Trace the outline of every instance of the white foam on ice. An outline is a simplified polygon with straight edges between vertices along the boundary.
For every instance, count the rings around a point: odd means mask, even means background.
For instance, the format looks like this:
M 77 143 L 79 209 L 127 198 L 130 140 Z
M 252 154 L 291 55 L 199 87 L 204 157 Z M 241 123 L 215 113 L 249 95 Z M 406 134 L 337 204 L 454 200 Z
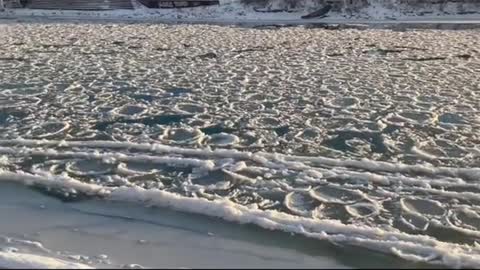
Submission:
M 133 149 L 141 151 L 149 151 L 159 153 L 172 153 L 186 155 L 190 155 L 219 158 L 219 157 L 228 158 L 252 159 L 257 161 L 264 160 L 267 165 L 271 159 L 281 164 L 289 164 L 289 168 L 294 168 L 296 164 L 301 169 L 310 168 L 304 162 L 341 167 L 349 167 L 377 172 L 402 173 L 418 173 L 430 175 L 443 175 L 457 177 L 466 177 L 470 179 L 478 179 L 480 176 L 480 168 L 435 167 L 429 164 L 423 165 L 412 165 L 397 163 L 392 163 L 365 159 L 359 160 L 342 160 L 323 157 L 312 157 L 289 155 L 274 153 L 258 152 L 254 153 L 250 152 L 243 152 L 236 150 L 217 149 L 213 150 L 207 148 L 203 149 L 191 149 L 171 146 L 158 144 L 150 144 L 146 143 L 142 144 L 127 142 L 97 141 L 70 141 L 38 140 L 17 139 L 13 140 L 0 140 L 0 145 L 41 146 L 77 147 L 100 148 L 123 149 Z M 292 162 L 301 162 L 303 163 L 290 163 Z M 208 167 L 210 165 L 206 164 L 204 166 Z
M 394 230 L 385 230 L 362 225 L 344 224 L 337 220 L 321 219 L 314 219 L 296 216 L 271 210 L 261 210 L 243 206 L 226 199 L 209 200 L 201 198 L 191 198 L 160 190 L 148 190 L 138 187 L 103 187 L 93 184 L 88 184 L 72 179 L 55 177 L 46 173 L 42 175 L 33 175 L 26 173 L 14 173 L 2 171 L 0 175 L 0 180 L 21 182 L 29 184 L 33 183 L 45 186 L 71 188 L 81 192 L 101 194 L 110 200 L 133 202 L 170 208 L 180 211 L 218 217 L 226 220 L 243 224 L 248 223 L 255 224 L 266 229 L 283 231 L 301 234 L 309 237 L 362 247 L 374 250 L 398 255 L 403 254 L 412 254 L 402 258 L 428 258 L 429 263 L 441 264 L 451 267 L 480 267 L 480 248 L 466 245 L 443 242 L 429 236 L 413 235 Z M 2 254 L 5 260 L 13 265 L 23 258 Z M 58 263 L 55 259 L 52 263 Z M 68 263 L 62 266 L 68 267 Z M 39 258 L 33 257 L 34 261 Z

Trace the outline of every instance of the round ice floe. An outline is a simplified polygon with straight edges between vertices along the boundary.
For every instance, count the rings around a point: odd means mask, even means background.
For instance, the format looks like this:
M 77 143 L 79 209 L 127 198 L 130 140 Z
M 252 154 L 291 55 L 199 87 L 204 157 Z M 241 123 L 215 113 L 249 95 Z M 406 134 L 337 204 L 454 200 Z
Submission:
M 162 140 L 173 143 L 193 143 L 200 142 L 204 136 L 203 132 L 202 131 L 198 129 L 188 128 L 167 128 L 164 132 L 159 138 Z
M 37 97 L 10 97 L 0 96 L 0 108 L 12 108 L 14 107 L 18 109 L 19 108 L 23 106 L 34 106 L 40 103 L 41 99 Z
M 469 229 L 471 230 L 480 231 L 480 212 L 471 209 L 465 208 L 461 208 L 459 209 L 455 209 L 452 214 L 451 219 L 453 223 L 457 226 Z
M 368 153 L 372 151 L 371 146 L 371 144 L 366 140 L 355 138 L 351 138 L 353 139 L 345 140 L 345 144 L 350 150 L 351 151 L 361 154 L 366 155 L 366 153 Z
M 247 100 L 250 102 L 256 102 L 260 103 L 269 102 L 277 102 L 282 99 L 280 97 L 272 95 L 265 94 L 259 93 L 255 93 L 257 94 L 252 94 L 248 96 L 247 96 L 246 100 Z
M 205 137 L 204 143 L 208 145 L 222 146 L 226 146 L 233 145 L 237 144 L 240 140 L 236 135 L 225 133 L 219 133 L 217 134 L 209 135 Z
M 209 114 L 196 114 L 193 118 L 200 120 L 207 121 L 211 121 L 213 120 L 213 116 Z
M 248 102 L 242 101 L 238 101 L 240 102 L 233 102 L 230 104 L 230 108 L 237 111 L 244 111 L 248 113 L 251 113 L 261 111 L 265 109 L 265 107 L 263 104 L 257 103 Z
M 426 199 L 419 199 L 401 198 L 400 203 L 403 210 L 409 213 L 414 214 L 429 216 L 442 216 L 447 212 L 445 210 L 440 202 Z
M 453 125 L 460 124 L 465 124 L 465 121 L 462 116 L 452 113 L 445 113 L 440 116 L 439 117 L 439 121 L 440 123 Z
M 311 128 L 312 128 L 316 129 L 321 128 L 325 126 L 328 120 L 322 117 L 316 117 L 308 119 L 305 123 L 305 125 Z
M 146 107 L 142 105 L 125 105 L 113 110 L 113 112 L 119 115 L 124 116 L 138 116 L 143 114 L 147 111 L 147 107 Z
M 430 112 L 424 111 L 401 111 L 390 118 L 392 119 L 387 119 L 387 121 L 400 122 L 406 122 L 414 124 L 429 124 L 434 121 L 435 118 L 436 120 L 436 115 Z
M 70 131 L 70 136 L 71 136 L 76 139 L 83 139 L 83 140 L 87 139 L 91 139 L 95 138 L 98 134 L 99 133 L 95 130 L 94 130 L 87 128 L 78 128 Z
M 137 99 L 135 100 L 141 101 L 139 100 L 146 102 L 151 102 L 160 97 L 161 94 L 163 94 L 163 90 L 159 89 L 154 89 L 156 90 L 152 90 L 143 92 L 138 92 L 131 95 L 131 97 Z
M 117 122 L 106 127 L 105 130 L 108 135 L 114 140 L 123 141 L 133 141 L 131 142 L 138 141 L 136 142 L 142 141 L 146 138 L 145 133 L 149 131 L 149 127 L 139 123 L 119 123 Z
M 99 102 L 98 105 L 92 108 L 92 112 L 98 113 L 100 114 L 107 115 L 113 113 L 114 113 L 114 107 L 108 104 L 102 103 L 104 102 Z
M 274 128 L 279 127 L 282 123 L 280 119 L 274 117 L 264 116 L 259 116 L 261 117 L 257 117 L 251 120 L 251 124 L 256 128 Z
M 428 229 L 429 225 L 429 221 L 426 217 L 416 214 L 412 214 L 405 212 L 400 217 L 400 222 L 401 222 L 409 228 L 409 229 L 419 231 L 425 231 Z
M 200 119 L 190 118 L 186 120 L 185 119 L 185 123 L 189 126 L 193 128 L 201 128 L 209 126 L 211 123 L 212 122 L 202 120 Z
M 345 206 L 346 211 L 353 217 L 357 218 L 361 218 L 373 216 L 377 215 L 379 212 L 379 208 L 375 205 L 371 203 L 356 203 L 354 204 Z
M 446 98 L 445 96 L 437 95 L 421 95 L 416 97 L 416 100 L 422 102 L 433 104 L 438 103 L 436 104 L 444 102 Z
M 335 98 L 327 102 L 327 104 L 333 107 L 344 108 L 348 107 L 352 107 L 354 106 L 359 102 L 357 98 L 351 97 L 338 97 L 340 98 Z
M 298 139 L 302 141 L 308 142 L 312 142 L 320 138 L 321 134 L 321 132 L 319 129 L 315 128 L 307 128 L 302 131 L 296 134 L 295 137 Z
M 397 93 L 391 97 L 391 101 L 394 102 L 403 103 L 407 103 L 414 104 L 416 101 L 414 96 L 409 96 L 409 94 L 407 93 Z
M 118 165 L 118 169 L 117 169 L 119 173 L 134 175 L 143 174 L 153 173 L 162 170 L 163 166 L 158 164 L 149 163 L 141 162 L 129 162 L 125 163 L 121 163 Z
M 340 186 L 329 184 L 323 186 L 319 186 L 309 191 L 311 197 L 317 200 L 325 203 L 344 204 L 352 204 L 361 200 L 365 198 L 364 194 L 358 190 L 352 190 L 340 187 Z
M 226 190 L 232 187 L 232 182 L 236 182 L 228 172 L 224 170 L 215 170 L 204 173 L 201 173 L 195 176 L 192 176 L 192 180 L 191 180 L 194 185 L 202 186 L 206 190 Z
M 29 131 L 29 135 L 32 137 L 41 138 L 47 138 L 55 136 L 61 134 L 70 128 L 70 126 L 68 122 L 55 122 L 51 121 L 53 122 L 47 122 L 40 125 L 35 126 Z
M 38 172 L 48 172 L 52 174 L 59 174 L 63 172 L 64 172 L 64 166 L 66 162 L 65 160 L 48 160 L 48 161 L 41 163 L 37 163 L 32 165 L 32 171 L 37 173 Z
M 115 169 L 116 165 L 108 164 L 98 160 L 77 160 L 72 162 L 67 163 L 66 170 L 70 173 L 79 176 L 87 176 L 100 175 L 107 174 L 111 172 Z
M 5 95 L 12 96 L 26 96 L 31 97 L 43 95 L 47 93 L 47 90 L 43 88 L 35 86 L 36 87 L 20 87 L 10 90 L 1 91 L 0 93 Z
M 262 147 L 266 145 L 278 145 L 280 136 L 273 130 L 261 129 L 259 129 L 252 132 L 246 132 L 239 134 L 240 138 L 240 144 L 242 145 L 254 147 Z
M 190 118 L 185 120 L 185 123 L 189 125 L 191 127 L 195 127 L 200 128 L 205 127 L 211 125 L 213 118 L 213 116 L 209 114 L 197 114 Z
M 174 108 L 178 111 L 182 113 L 193 114 L 203 114 L 207 112 L 207 109 L 205 105 L 190 103 L 177 103 Z
M 95 95 L 95 102 L 101 101 L 102 102 L 107 102 L 114 99 L 114 94 L 111 92 L 100 92 Z
M 64 106 L 72 106 L 81 104 L 87 102 L 89 97 L 88 95 L 82 93 L 78 93 L 78 94 L 71 95 L 67 95 L 59 96 L 57 98 L 59 103 L 60 103 Z
M 305 216 L 309 216 L 311 215 L 311 211 L 315 209 L 317 207 L 318 203 L 317 203 L 310 197 L 308 193 L 302 192 L 291 192 L 285 196 L 284 203 L 284 204 L 289 210 L 298 215 Z

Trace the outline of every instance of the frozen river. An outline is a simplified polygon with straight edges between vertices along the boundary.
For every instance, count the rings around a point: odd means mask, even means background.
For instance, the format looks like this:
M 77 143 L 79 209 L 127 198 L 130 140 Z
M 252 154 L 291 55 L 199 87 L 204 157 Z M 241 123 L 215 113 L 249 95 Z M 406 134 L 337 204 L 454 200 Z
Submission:
M 132 202 L 225 219 L 237 231 L 236 223 L 244 223 L 305 236 L 321 243 L 327 242 L 387 253 L 409 261 L 457 267 L 480 267 L 480 135 L 480 32 L 476 30 L 451 31 L 441 30 L 396 31 L 382 30 L 329 30 L 300 27 L 261 29 L 199 25 L 46 23 L 10 23 L 0 24 L 0 180 L 24 183 L 43 193 L 73 204 L 87 204 L 94 198 L 98 208 L 102 201 Z M 99 267 L 104 264 L 86 260 L 85 264 Z M 7 258 L 12 252 L 7 250 L 0 255 Z M 304 265 L 317 265 L 313 258 Z

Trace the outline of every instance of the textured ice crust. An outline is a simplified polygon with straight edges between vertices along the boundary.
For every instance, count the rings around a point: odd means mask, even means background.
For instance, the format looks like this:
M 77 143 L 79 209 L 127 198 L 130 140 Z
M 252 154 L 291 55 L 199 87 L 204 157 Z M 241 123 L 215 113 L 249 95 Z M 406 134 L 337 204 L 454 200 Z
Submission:
M 477 31 L 331 31 L 298 27 L 266 30 L 205 26 L 86 24 L 9 24 L 0 31 L 0 180 L 20 182 L 66 201 L 86 200 L 93 197 L 165 207 L 302 235 L 339 244 L 353 245 L 395 255 L 408 260 L 457 267 L 480 267 L 480 153 L 479 36 Z M 0 268 L 26 263 L 27 254 L 1 250 Z

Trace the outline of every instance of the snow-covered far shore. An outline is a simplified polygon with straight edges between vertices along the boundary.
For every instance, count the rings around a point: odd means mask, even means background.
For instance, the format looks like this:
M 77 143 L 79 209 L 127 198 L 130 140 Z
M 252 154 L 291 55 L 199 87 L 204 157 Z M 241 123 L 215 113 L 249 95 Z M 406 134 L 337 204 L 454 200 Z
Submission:
M 257 12 L 252 7 L 241 4 L 236 1 L 229 2 L 225 1 L 220 5 L 189 8 L 167 9 L 149 9 L 135 2 L 133 10 L 82 11 L 70 10 L 10 9 L 0 12 L 0 19 L 18 19 L 23 21 L 54 20 L 76 20 L 130 22 L 165 23 L 190 23 L 232 25 L 301 25 L 317 23 L 340 24 L 364 24 L 373 25 L 396 24 L 457 24 L 480 25 L 480 14 L 466 14 L 460 15 L 453 12 L 435 12 L 420 16 L 387 9 L 375 5 L 364 9 L 354 15 L 349 15 L 339 12 L 329 12 L 328 16 L 309 19 L 302 19 L 301 17 L 311 12 L 312 8 L 304 8 L 280 12 Z

